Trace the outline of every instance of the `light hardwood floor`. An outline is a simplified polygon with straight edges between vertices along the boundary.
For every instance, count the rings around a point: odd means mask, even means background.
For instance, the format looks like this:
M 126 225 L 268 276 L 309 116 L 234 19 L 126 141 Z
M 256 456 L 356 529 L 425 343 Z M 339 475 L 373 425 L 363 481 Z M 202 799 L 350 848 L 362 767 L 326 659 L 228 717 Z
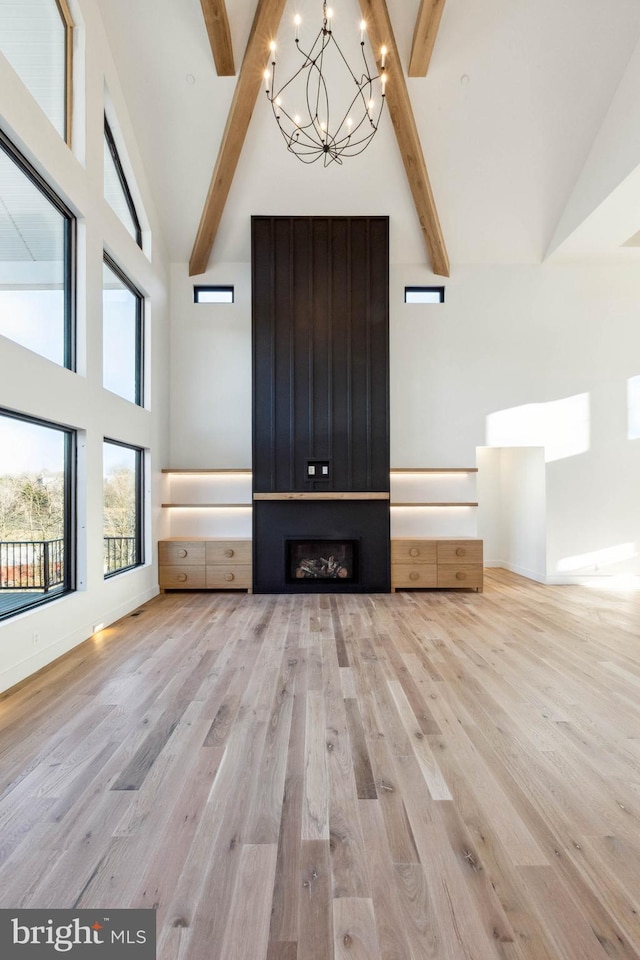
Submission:
M 574 960 L 638 960 L 640 947 L 640 595 L 570 587 L 544 587 L 501 571 L 487 571 L 485 593 L 419 592 L 380 596 L 252 596 L 230 593 L 164 594 L 0 699 L 0 907 L 156 907 L 159 960 Z

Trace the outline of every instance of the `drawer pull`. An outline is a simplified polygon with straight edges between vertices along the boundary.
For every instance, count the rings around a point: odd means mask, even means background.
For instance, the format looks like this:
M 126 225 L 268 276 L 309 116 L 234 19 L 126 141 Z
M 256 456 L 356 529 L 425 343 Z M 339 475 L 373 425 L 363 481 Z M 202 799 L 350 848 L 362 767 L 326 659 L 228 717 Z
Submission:
M 409 550 L 409 555 L 413 557 L 418 557 L 420 552 L 418 548 L 414 547 Z
M 177 556 L 181 558 L 186 558 L 188 555 L 188 551 L 185 549 L 179 549 L 177 552 Z
M 419 575 L 417 571 L 412 571 L 409 575 L 409 579 L 413 581 L 415 581 L 419 579 Z
M 177 575 L 177 581 L 182 582 L 186 582 L 187 580 L 187 574 L 183 573 L 181 573 Z
M 466 574 L 464 572 L 460 571 L 456 573 L 456 579 L 459 580 L 463 580 L 466 578 Z
M 232 558 L 234 555 L 234 550 L 230 548 L 224 551 L 224 555 L 228 558 Z
M 457 548 L 456 549 L 456 555 L 460 557 L 465 556 L 466 552 L 465 548 L 459 547 Z
M 235 575 L 232 573 L 228 573 L 225 575 L 225 579 L 228 583 L 229 582 L 233 581 L 235 579 Z

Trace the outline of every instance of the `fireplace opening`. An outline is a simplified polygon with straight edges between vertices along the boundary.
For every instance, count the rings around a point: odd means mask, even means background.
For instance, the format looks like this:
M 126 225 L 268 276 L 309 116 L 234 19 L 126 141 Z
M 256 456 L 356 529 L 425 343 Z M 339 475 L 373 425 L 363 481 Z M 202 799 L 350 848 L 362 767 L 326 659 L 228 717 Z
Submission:
M 316 539 L 298 540 L 286 540 L 286 580 L 290 583 L 314 580 L 344 582 L 353 582 L 357 580 L 358 550 L 358 540 L 330 540 Z

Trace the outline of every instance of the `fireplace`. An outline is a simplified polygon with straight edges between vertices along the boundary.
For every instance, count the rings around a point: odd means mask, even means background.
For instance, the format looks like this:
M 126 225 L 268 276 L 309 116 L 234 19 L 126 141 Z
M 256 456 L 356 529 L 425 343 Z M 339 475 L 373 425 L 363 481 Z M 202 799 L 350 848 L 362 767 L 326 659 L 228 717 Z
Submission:
M 358 540 L 288 540 L 286 544 L 286 569 L 285 574 L 288 582 L 293 583 L 311 579 L 327 581 L 357 581 Z
M 257 499 L 254 504 L 254 592 L 259 593 L 382 593 L 390 590 L 389 529 L 389 500 L 265 500 Z

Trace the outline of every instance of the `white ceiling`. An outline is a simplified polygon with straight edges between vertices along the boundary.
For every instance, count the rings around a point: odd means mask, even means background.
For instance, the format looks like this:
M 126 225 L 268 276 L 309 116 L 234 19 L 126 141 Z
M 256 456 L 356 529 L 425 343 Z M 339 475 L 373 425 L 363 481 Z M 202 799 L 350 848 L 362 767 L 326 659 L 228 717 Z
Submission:
M 640 35 L 640 3 L 628 0 L 447 0 L 428 78 L 407 80 L 451 263 L 536 261 L 543 257 L 604 120 Z M 236 82 L 235 78 L 217 78 L 199 0 L 111 0 L 100 7 L 172 261 L 189 259 Z M 361 156 L 327 168 L 303 165 L 286 151 L 265 96 L 258 100 L 213 252 L 212 261 L 249 261 L 249 217 L 253 214 L 388 214 L 391 218 L 392 257 L 395 262 L 426 263 L 426 255 L 389 116 L 385 116 L 374 143 Z M 420 0 L 387 0 L 405 72 Z M 227 0 L 236 65 L 239 70 L 257 0 Z M 315 27 L 321 18 L 321 0 L 289 0 L 280 30 L 280 43 L 293 35 L 292 18 L 298 10 Z M 359 0 L 334 0 L 336 32 L 360 21 Z

